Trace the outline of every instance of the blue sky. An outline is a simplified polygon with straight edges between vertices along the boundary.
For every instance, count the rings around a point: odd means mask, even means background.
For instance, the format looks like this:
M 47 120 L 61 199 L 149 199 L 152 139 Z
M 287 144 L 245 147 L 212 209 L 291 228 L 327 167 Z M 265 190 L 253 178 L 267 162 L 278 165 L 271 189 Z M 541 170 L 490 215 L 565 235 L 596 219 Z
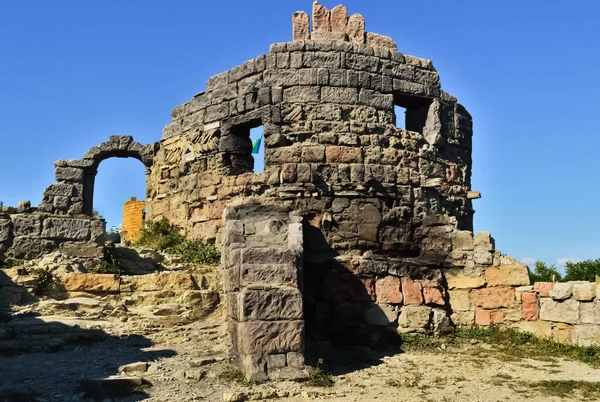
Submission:
M 473 188 L 482 192 L 483 198 L 475 202 L 475 230 L 491 230 L 499 249 L 520 259 L 527 258 L 556 263 L 561 259 L 600 258 L 600 213 L 594 206 L 600 195 L 597 161 L 600 137 L 597 123 L 600 87 L 597 75 L 600 58 L 600 3 L 590 0 L 419 1 L 380 0 L 373 2 L 349 0 L 344 3 L 352 13 L 361 12 L 366 18 L 368 30 L 392 36 L 402 52 L 433 60 L 441 76 L 443 89 L 457 96 L 474 117 Z M 310 11 L 311 1 L 177 1 L 129 0 L 77 1 L 7 0 L 0 2 L 0 200 L 13 205 L 26 198 L 37 204 L 45 187 L 53 181 L 53 162 L 58 159 L 76 159 L 112 134 L 128 134 L 144 144 L 159 141 L 162 127 L 170 121 L 170 110 L 204 89 L 207 78 L 268 51 L 270 43 L 291 40 L 291 14 L 298 10 Z M 131 196 L 144 197 L 144 169 L 138 160 L 112 159 L 101 163 L 96 187 L 95 206 L 114 225 L 119 225 L 122 203 Z M 332 8 L 337 2 L 322 0 L 323 4 Z

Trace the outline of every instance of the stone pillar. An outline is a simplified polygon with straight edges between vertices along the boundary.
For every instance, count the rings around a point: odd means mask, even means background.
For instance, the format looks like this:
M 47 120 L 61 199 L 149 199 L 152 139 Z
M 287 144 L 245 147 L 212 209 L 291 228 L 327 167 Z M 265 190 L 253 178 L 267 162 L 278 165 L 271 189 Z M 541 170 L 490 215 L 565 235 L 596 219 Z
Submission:
M 293 14 L 292 20 L 293 32 L 293 41 L 310 40 L 310 20 L 309 16 L 306 12 L 300 11 Z
M 304 368 L 304 325 L 302 296 L 299 285 L 302 269 L 303 244 L 301 218 L 298 213 L 281 206 L 247 203 L 242 205 L 226 207 L 223 217 L 223 263 L 230 335 L 232 347 L 231 354 L 241 365 L 249 381 L 263 381 L 272 376 L 286 377 L 295 376 Z
M 121 229 L 121 234 L 122 240 L 127 240 L 133 243 L 139 238 L 144 220 L 144 210 L 146 205 L 146 201 L 139 201 L 134 197 L 130 197 L 132 198 L 124 203 L 122 224 Z
M 360 14 L 355 14 L 350 16 L 348 22 L 347 29 L 347 33 L 349 37 L 352 42 L 364 44 L 365 42 L 365 21 L 364 17 Z

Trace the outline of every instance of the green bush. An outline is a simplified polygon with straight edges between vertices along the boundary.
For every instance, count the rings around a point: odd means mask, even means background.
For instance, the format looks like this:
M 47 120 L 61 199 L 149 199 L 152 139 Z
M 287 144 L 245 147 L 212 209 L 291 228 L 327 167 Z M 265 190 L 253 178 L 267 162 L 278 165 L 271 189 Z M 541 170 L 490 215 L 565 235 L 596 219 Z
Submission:
M 316 367 L 307 369 L 309 375 L 306 383 L 311 386 L 320 387 L 332 387 L 335 383 L 334 379 L 323 367 L 323 360 L 319 359 Z
M 18 266 L 22 266 L 24 262 L 23 260 L 14 259 L 10 258 L 6 258 L 8 259 L 2 260 L 0 258 L 0 268 L 5 269 L 9 269 Z
M 566 262 L 566 274 L 563 281 L 589 281 L 593 282 L 596 280 L 596 276 L 600 276 L 600 259 L 594 260 L 589 260 L 578 262 Z
M 41 268 L 35 268 L 29 273 L 36 278 L 37 282 L 33 290 L 35 295 L 41 295 L 56 281 L 49 269 Z
M 133 245 L 148 247 L 158 251 L 165 251 L 170 248 L 174 247 L 184 242 L 185 238 L 177 229 L 174 225 L 170 224 L 168 220 L 164 217 L 158 221 L 152 221 L 146 222 L 144 227 L 141 231 L 139 239 Z
M 185 238 L 174 225 L 171 224 L 166 218 L 162 218 L 160 221 L 148 222 L 141 232 L 140 238 L 133 244 L 136 246 L 142 246 L 176 255 L 181 256 L 184 262 L 189 263 L 217 265 L 220 261 L 220 252 L 214 245 L 203 242 L 199 240 L 190 240 Z
M 529 271 L 529 275 L 531 283 L 540 282 L 550 282 L 559 281 L 563 278 L 556 268 L 554 264 L 549 267 L 542 261 L 535 261 L 535 267 L 534 272 Z

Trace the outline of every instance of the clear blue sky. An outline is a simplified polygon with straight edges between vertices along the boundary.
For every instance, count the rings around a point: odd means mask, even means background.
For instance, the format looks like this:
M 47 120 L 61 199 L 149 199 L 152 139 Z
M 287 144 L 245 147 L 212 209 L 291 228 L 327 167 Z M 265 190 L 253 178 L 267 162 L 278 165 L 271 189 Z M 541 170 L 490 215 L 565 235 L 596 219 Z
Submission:
M 458 97 L 474 117 L 474 161 L 473 188 L 482 192 L 483 198 L 475 202 L 475 230 L 491 230 L 499 249 L 520 259 L 533 258 L 555 264 L 559 259 L 600 258 L 600 213 L 595 206 L 600 195 L 598 159 L 600 136 L 598 128 L 600 44 L 600 3 L 591 0 L 419 1 L 380 0 L 371 2 L 347 0 L 350 13 L 361 12 L 366 18 L 368 30 L 392 36 L 402 52 L 431 59 L 441 75 L 443 89 Z M 311 9 L 311 1 L 165 1 L 140 0 L 64 1 L 1 0 L 0 5 L 0 200 L 13 205 L 26 198 L 38 205 L 44 188 L 53 181 L 53 162 L 58 159 L 76 159 L 112 134 L 129 134 L 142 143 L 159 141 L 162 127 L 170 121 L 170 110 L 204 89 L 207 78 L 266 52 L 271 43 L 291 40 L 291 13 Z M 119 225 L 122 202 L 134 195 L 144 199 L 144 169 L 139 161 L 113 158 L 101 164 L 96 186 L 95 207 L 114 225 Z M 322 0 L 331 8 L 338 2 Z

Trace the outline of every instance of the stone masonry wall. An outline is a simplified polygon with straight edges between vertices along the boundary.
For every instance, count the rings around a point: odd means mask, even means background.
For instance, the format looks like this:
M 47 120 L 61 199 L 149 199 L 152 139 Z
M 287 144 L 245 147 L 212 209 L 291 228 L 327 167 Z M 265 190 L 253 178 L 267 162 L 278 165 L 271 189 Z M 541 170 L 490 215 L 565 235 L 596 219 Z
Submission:
M 304 368 L 304 328 L 302 295 L 300 289 L 302 265 L 303 240 L 301 218 L 297 212 L 291 212 L 285 207 L 250 202 L 242 205 L 228 206 L 224 212 L 223 261 L 225 272 L 224 278 L 233 358 L 240 362 L 249 380 L 260 381 L 278 374 L 291 375 Z
M 531 285 L 527 266 L 495 250 L 489 233 L 482 232 L 473 237 L 470 232 L 456 231 L 453 238 L 454 248 L 451 254 L 454 264 L 461 267 L 445 271 L 453 324 L 460 326 L 477 326 L 500 325 L 509 326 L 560 342 L 582 346 L 600 345 L 600 288 L 596 283 L 584 282 L 551 283 L 539 282 Z

